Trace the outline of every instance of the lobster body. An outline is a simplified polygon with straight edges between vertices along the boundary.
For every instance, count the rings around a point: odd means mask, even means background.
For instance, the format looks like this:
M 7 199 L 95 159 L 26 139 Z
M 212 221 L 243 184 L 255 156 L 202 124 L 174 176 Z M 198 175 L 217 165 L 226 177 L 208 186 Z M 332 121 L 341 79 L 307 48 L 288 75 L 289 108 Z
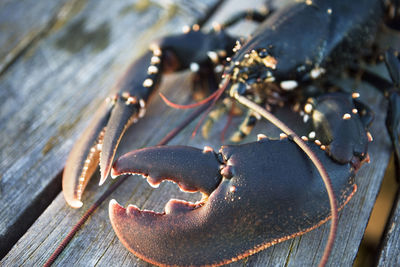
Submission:
M 268 56 L 275 58 L 276 62 L 273 68 L 269 68 L 276 81 L 293 80 L 303 81 L 310 78 L 310 70 L 320 67 L 330 67 L 339 68 L 344 66 L 352 60 L 361 57 L 360 52 L 364 49 L 368 49 L 375 37 L 375 33 L 383 18 L 383 6 L 380 1 L 372 0 L 359 1 L 352 3 L 341 1 L 332 1 L 314 0 L 310 5 L 299 1 L 277 11 L 261 24 L 232 59 L 228 73 L 231 74 L 236 62 L 246 62 L 246 55 L 251 55 L 253 50 L 257 52 L 259 57 L 264 58 Z
M 384 17 L 384 4 L 379 0 L 340 1 L 308 0 L 304 2 L 295 2 L 270 14 L 257 14 L 252 18 L 257 21 L 265 19 L 247 41 L 242 44 L 225 32 L 223 26 L 205 34 L 195 25 L 184 34 L 165 37 L 153 43 L 150 51 L 132 65 L 118 87 L 118 92 L 109 110 L 96 118 L 94 125 L 84 134 L 85 138 L 72 150 L 63 179 L 64 193 L 71 206 L 81 206 L 80 197 L 90 175 L 78 174 L 90 146 L 101 144 L 95 157 L 100 163 L 103 184 L 110 171 L 113 176 L 135 173 L 144 175 L 151 185 L 157 185 L 166 179 L 176 182 L 183 191 L 201 191 L 205 197 L 197 204 L 176 200 L 169 201 L 163 213 L 145 212 L 130 204 L 126 210 L 114 201 L 110 202 L 110 216 L 113 227 L 123 244 L 137 256 L 151 263 L 163 265 L 219 265 L 231 262 L 255 253 L 267 247 L 310 231 L 333 217 L 332 205 L 317 169 L 293 141 L 293 135 L 283 140 L 275 140 L 271 138 L 237 146 L 223 146 L 217 154 L 208 148 L 201 150 L 185 147 L 154 147 L 134 151 L 118 159 L 111 168 L 116 150 L 127 127 L 144 114 L 145 103 L 157 87 L 164 73 L 191 68 L 197 77 L 220 83 L 219 89 L 209 98 L 215 101 L 224 93 L 239 101 L 244 96 L 269 109 L 271 103 L 277 107 L 290 104 L 282 102 L 282 95 L 300 95 L 293 106 L 300 105 L 305 128 L 310 129 L 308 136 L 303 138 L 318 157 L 329 174 L 340 209 L 348 202 L 356 190 L 354 175 L 364 162 L 368 160 L 368 143 L 371 139 L 368 130 L 371 115 L 367 107 L 357 100 L 357 95 L 340 92 L 310 94 L 304 89 L 325 72 L 330 80 L 340 70 L 352 63 L 368 50 Z M 398 61 L 392 55 L 389 72 L 394 74 Z M 222 76 L 215 68 L 224 64 Z M 305 187 L 304 191 L 299 192 L 299 187 Z M 74 164 L 80 167 L 69 167 Z M 75 186 L 82 182 L 83 186 Z M 399 120 L 396 114 L 394 120 Z

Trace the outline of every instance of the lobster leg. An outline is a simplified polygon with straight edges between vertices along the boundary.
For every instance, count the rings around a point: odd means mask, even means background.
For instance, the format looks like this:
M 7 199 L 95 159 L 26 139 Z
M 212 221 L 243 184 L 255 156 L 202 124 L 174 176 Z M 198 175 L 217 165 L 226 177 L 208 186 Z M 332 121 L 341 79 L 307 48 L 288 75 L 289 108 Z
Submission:
M 388 108 L 386 120 L 386 125 L 394 148 L 395 156 L 395 161 L 397 173 L 397 177 L 399 178 L 400 172 L 400 149 L 399 138 L 400 134 L 399 130 L 400 122 L 400 57 L 395 55 L 395 51 L 390 50 L 385 53 L 385 62 L 389 72 L 391 78 L 393 82 L 393 88 L 389 91 L 388 102 Z
M 250 110 L 246 116 L 246 117 L 240 125 L 238 130 L 234 133 L 230 139 L 233 142 L 238 142 L 242 141 L 245 137 L 249 135 L 259 119 L 260 119 L 260 116 L 254 112 Z
M 128 127 L 144 115 L 146 103 L 154 91 L 158 88 L 163 74 L 188 68 L 194 64 L 210 66 L 210 51 L 231 51 L 235 40 L 228 35 L 224 31 L 214 32 L 206 34 L 193 25 L 193 29 L 184 34 L 166 37 L 154 42 L 151 46 L 149 51 L 132 64 L 123 78 L 117 85 L 116 89 L 117 93 L 108 100 L 97 113 L 92 123 L 72 149 L 63 174 L 63 190 L 65 198 L 69 205 L 76 208 L 82 206 L 81 197 L 84 190 L 98 163 L 100 163 L 101 178 L 100 185 L 104 183 L 109 173 L 120 141 Z

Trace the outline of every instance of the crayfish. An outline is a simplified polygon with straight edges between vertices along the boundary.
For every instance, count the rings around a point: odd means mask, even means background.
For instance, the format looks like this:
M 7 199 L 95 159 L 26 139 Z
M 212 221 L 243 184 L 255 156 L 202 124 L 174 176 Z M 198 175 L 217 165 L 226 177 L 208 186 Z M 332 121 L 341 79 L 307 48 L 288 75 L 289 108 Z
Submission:
M 118 85 L 119 92 L 108 98 L 71 152 L 63 176 L 63 192 L 68 205 L 77 208 L 82 206 L 81 197 L 87 183 L 99 163 L 102 185 L 110 173 L 113 177 L 125 174 L 143 174 L 151 185 L 157 185 L 167 179 L 176 183 L 182 190 L 192 192 L 201 191 L 203 199 L 195 204 L 179 200 L 170 200 L 162 213 L 141 210 L 132 204 L 123 209 L 114 199 L 110 203 L 110 216 L 112 225 L 121 242 L 138 257 L 157 265 L 220 265 L 238 260 L 275 244 L 303 234 L 314 229 L 332 218 L 349 201 L 356 191 L 354 176 L 364 162 L 368 161 L 368 144 L 372 138 L 368 130 L 373 117 L 370 109 L 358 99 L 358 93 L 345 93 L 333 82 L 345 68 L 356 70 L 355 60 L 369 55 L 379 26 L 384 22 L 398 21 L 400 5 L 376 0 L 352 1 L 328 0 L 308 0 L 294 2 L 280 9 L 269 8 L 266 12 L 248 11 L 240 13 L 206 33 L 196 23 L 182 34 L 165 37 L 153 43 L 148 52 L 134 62 Z M 126 130 L 145 114 L 146 102 L 158 87 L 163 74 L 191 68 L 199 80 L 207 80 L 219 85 L 218 89 L 199 104 L 224 99 L 225 106 L 216 104 L 215 107 L 229 109 L 228 104 L 237 101 L 250 110 L 233 139 L 237 141 L 243 139 L 261 116 L 271 120 L 284 132 L 278 139 L 260 135 L 259 140 L 248 144 L 222 146 L 218 153 L 207 147 L 203 149 L 181 146 L 164 146 L 145 148 L 133 151 L 114 161 L 116 150 Z M 385 60 L 392 82 L 364 72 L 365 80 L 389 96 L 388 128 L 398 157 L 400 151 L 398 143 L 400 68 L 398 52 L 388 50 Z M 299 138 L 294 131 L 270 118 L 269 111 L 275 112 L 284 107 L 301 114 L 305 136 Z M 229 35 L 225 29 L 245 18 L 261 24 L 246 40 Z M 175 108 L 180 106 L 164 100 Z

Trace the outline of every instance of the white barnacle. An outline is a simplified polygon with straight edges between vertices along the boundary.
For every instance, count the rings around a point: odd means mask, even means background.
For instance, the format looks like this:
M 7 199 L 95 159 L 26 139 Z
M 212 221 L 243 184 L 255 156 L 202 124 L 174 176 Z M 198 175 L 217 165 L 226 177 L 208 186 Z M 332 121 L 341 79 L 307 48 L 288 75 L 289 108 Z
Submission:
M 155 56 L 154 55 L 151 59 L 151 64 L 159 64 L 161 61 L 159 57 Z
M 351 118 L 351 115 L 349 113 L 345 113 L 342 118 L 343 120 L 347 120 Z
M 116 101 L 117 103 L 118 98 L 118 94 L 116 94 L 110 97 L 107 97 L 105 101 L 106 103 L 111 105 L 115 105 Z
M 320 67 L 315 67 L 317 68 L 312 69 L 310 73 L 311 78 L 314 79 L 318 78 L 321 74 L 325 73 L 325 69 Z
M 282 81 L 280 84 L 280 86 L 283 90 L 290 91 L 296 88 L 298 85 L 297 81 L 293 80 L 285 80 L 287 81 Z
M 126 99 L 126 98 L 130 97 L 130 96 L 129 92 L 125 92 L 127 91 L 124 92 L 121 94 L 122 98 Z
M 368 141 L 371 142 L 373 141 L 373 137 L 371 133 L 368 131 L 367 134 Z
M 204 146 L 203 151 L 201 152 L 206 153 L 213 152 L 214 151 L 212 147 L 208 146 Z
M 232 185 L 231 185 L 229 189 L 230 192 L 232 193 L 236 191 L 236 187 Z
M 186 34 L 190 32 L 191 28 L 187 25 L 185 25 L 185 27 L 184 25 L 182 29 L 183 33 L 185 33 Z
M 153 84 L 154 83 L 152 79 L 148 78 L 144 80 L 143 85 L 145 87 L 151 87 Z
M 241 48 L 241 44 L 240 40 L 236 40 L 235 46 L 239 49 Z
M 193 72 L 198 72 L 200 68 L 199 64 L 195 62 L 191 62 L 193 63 L 190 63 L 190 70 Z
M 142 99 L 140 99 L 139 102 L 140 108 L 144 109 L 145 107 L 145 101 Z
M 309 114 L 310 113 L 312 112 L 313 108 L 312 104 L 308 103 L 306 105 L 305 103 L 304 110 L 305 112 Z
M 310 139 L 314 139 L 316 136 L 316 135 L 315 131 L 311 131 L 308 135 L 308 136 Z
M 223 71 L 224 70 L 224 66 L 220 64 L 218 65 L 214 68 L 214 69 L 216 73 L 219 73 Z
M 209 51 L 208 50 L 207 55 L 215 65 L 216 64 L 219 62 L 219 58 L 217 53 L 214 51 Z
M 162 51 L 158 45 L 152 45 L 150 49 L 153 51 L 153 55 L 159 57 L 162 55 Z
M 148 69 L 147 73 L 150 74 L 157 74 L 158 72 L 158 68 L 156 66 L 152 65 L 151 64 L 148 68 Z
M 264 134 L 257 134 L 257 141 L 259 141 L 267 138 L 268 137 Z
M 137 101 L 136 97 L 130 96 L 127 98 L 126 99 L 125 104 L 128 105 L 135 104 Z
M 282 140 L 288 137 L 285 133 L 280 133 L 280 140 Z
M 303 122 L 306 123 L 308 122 L 309 118 L 310 118 L 308 114 L 305 114 L 303 117 Z
M 199 31 L 200 30 L 200 26 L 198 24 L 194 24 L 192 27 L 193 31 Z

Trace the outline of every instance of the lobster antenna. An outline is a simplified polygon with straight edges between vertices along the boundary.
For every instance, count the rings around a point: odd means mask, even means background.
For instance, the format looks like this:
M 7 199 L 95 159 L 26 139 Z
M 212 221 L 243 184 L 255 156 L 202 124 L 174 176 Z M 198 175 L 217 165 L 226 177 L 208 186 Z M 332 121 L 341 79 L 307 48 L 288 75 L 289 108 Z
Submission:
M 190 104 L 185 105 L 177 104 L 167 99 L 166 95 L 165 97 L 161 92 L 159 94 L 163 101 L 169 106 L 176 109 L 190 109 L 201 106 L 209 102 L 214 99 L 214 100 L 220 98 L 218 97 L 222 94 L 221 91 L 222 91 L 223 93 L 224 89 L 220 88 L 206 98 L 198 102 Z
M 320 267 L 325 266 L 332 250 L 337 229 L 338 219 L 337 201 L 334 193 L 331 180 L 325 168 L 314 152 L 310 148 L 299 136 L 284 123 L 275 116 L 257 104 L 241 95 L 236 91 L 230 94 L 234 98 L 240 103 L 258 113 L 277 127 L 283 131 L 286 135 L 290 136 L 293 140 L 304 152 L 311 160 L 317 169 L 322 178 L 326 188 L 328 194 L 331 210 L 332 221 L 331 222 L 329 237 L 322 257 L 319 264 Z
M 174 103 L 166 98 L 162 93 L 159 93 L 160 96 L 167 105 L 173 108 L 178 109 L 189 109 L 205 105 L 211 101 L 212 101 L 208 107 L 207 108 L 205 113 L 204 113 L 192 134 L 193 138 L 196 134 L 200 126 L 206 117 L 214 106 L 216 102 L 222 95 L 226 89 L 229 83 L 230 79 L 230 77 L 229 76 L 224 78 L 224 79 L 220 84 L 218 89 L 212 94 L 206 98 L 198 102 L 191 104 L 186 105 L 182 105 Z

